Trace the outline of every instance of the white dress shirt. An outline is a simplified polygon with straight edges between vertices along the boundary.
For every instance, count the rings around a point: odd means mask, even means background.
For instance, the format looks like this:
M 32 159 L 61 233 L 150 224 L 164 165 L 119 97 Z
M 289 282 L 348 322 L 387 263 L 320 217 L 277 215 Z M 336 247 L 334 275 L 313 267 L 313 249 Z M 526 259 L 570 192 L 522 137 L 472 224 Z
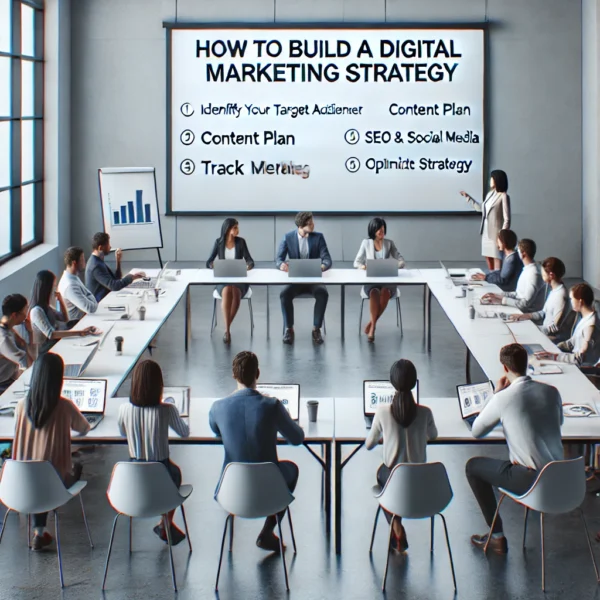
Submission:
M 595 366 L 600 360 L 600 318 L 597 312 L 594 312 L 581 319 L 577 324 L 570 339 L 557 345 L 562 352 L 557 356 L 557 360 L 561 362 L 575 364 L 579 366 Z
M 519 308 L 522 312 L 529 313 L 542 310 L 544 305 L 544 300 L 545 284 L 538 266 L 534 263 L 530 263 L 524 267 L 518 280 L 515 292 L 506 292 L 503 297 L 502 304 Z
M 542 332 L 547 335 L 558 333 L 562 325 L 569 312 L 569 293 L 564 284 L 560 284 L 559 286 L 552 290 L 546 299 L 543 309 L 531 314 L 532 320 L 540 324 Z
M 85 286 L 79 277 L 66 271 L 65 270 L 59 282 L 58 289 L 65 302 L 68 312 L 69 320 L 79 320 L 87 314 L 97 312 L 98 304 L 94 296 Z

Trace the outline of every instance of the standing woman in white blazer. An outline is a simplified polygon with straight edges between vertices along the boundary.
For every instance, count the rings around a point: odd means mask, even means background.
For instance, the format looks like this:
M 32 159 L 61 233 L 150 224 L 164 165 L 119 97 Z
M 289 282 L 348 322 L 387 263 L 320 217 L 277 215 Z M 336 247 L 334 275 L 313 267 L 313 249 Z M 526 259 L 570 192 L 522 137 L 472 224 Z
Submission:
M 376 217 L 369 222 L 368 229 L 368 239 L 363 240 L 354 262 L 354 268 L 366 270 L 367 260 L 394 258 L 398 261 L 398 269 L 404 268 L 405 261 L 398 251 L 393 241 L 385 238 L 387 227 L 384 218 Z M 370 314 L 371 318 L 364 330 L 370 343 L 374 341 L 376 324 L 388 305 L 390 299 L 396 295 L 396 286 L 372 285 L 363 286 L 363 291 L 369 299 Z
M 482 203 L 478 202 L 465 191 L 459 193 L 464 196 L 474 209 L 482 214 L 480 233 L 482 237 L 482 255 L 486 258 L 488 270 L 499 270 L 501 266 L 501 257 L 496 244 L 497 236 L 500 230 L 510 228 L 511 218 L 510 198 L 507 193 L 508 187 L 508 179 L 506 173 L 501 170 L 495 170 L 491 172 L 490 190 Z

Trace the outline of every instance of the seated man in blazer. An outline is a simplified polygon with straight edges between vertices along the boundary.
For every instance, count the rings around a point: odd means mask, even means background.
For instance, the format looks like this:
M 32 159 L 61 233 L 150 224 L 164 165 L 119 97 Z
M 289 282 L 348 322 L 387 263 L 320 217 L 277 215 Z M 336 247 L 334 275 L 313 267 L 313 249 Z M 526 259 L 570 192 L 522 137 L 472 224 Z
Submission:
M 225 398 L 217 401 L 212 405 L 209 416 L 210 427 L 216 435 L 222 438 L 225 454 L 223 469 L 231 462 L 254 463 L 271 462 L 278 465 L 291 492 L 295 489 L 298 480 L 299 472 L 297 465 L 290 461 L 279 461 L 277 454 L 277 436 L 278 432 L 292 445 L 301 445 L 304 440 L 304 433 L 298 424 L 294 422 L 280 400 L 261 394 L 255 389 L 260 375 L 258 359 L 254 352 L 242 351 L 236 355 L 233 361 L 233 376 L 237 383 L 237 391 Z M 256 543 L 259 548 L 273 552 L 280 552 L 279 540 L 273 531 L 277 523 L 276 516 L 272 515 L 267 518 Z
M 280 244 L 277 254 L 277 267 L 283 271 L 288 271 L 287 258 L 294 259 L 321 259 L 321 270 L 325 271 L 331 268 L 332 262 L 324 236 L 320 233 L 314 232 L 314 224 L 312 212 L 301 212 L 296 215 L 295 222 L 297 228 L 287 233 Z M 287 344 L 294 344 L 294 314 L 293 301 L 295 297 L 304 294 L 312 295 L 315 299 L 314 316 L 312 339 L 315 344 L 323 344 L 321 329 L 328 300 L 328 293 L 326 287 L 322 285 L 308 285 L 295 284 L 286 286 L 280 295 L 281 304 L 285 327 L 283 342 Z
M 523 264 L 516 249 L 517 243 L 517 237 L 513 230 L 507 229 L 503 229 L 499 231 L 497 238 L 497 249 L 505 255 L 500 269 L 491 271 L 487 274 L 477 273 L 473 275 L 472 280 L 484 280 L 489 283 L 496 285 L 506 292 L 515 292 L 518 280 L 523 268 Z

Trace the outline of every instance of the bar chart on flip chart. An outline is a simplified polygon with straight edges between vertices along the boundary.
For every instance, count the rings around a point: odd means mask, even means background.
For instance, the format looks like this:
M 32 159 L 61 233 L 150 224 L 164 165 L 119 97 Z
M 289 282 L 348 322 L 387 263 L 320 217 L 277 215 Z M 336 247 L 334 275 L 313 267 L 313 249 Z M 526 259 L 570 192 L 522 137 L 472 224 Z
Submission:
M 110 211 L 112 215 L 112 227 L 118 226 L 136 224 L 153 224 L 151 204 L 143 201 L 143 190 L 135 190 L 135 201 L 129 201 L 125 204 L 118 206 L 111 204 Z

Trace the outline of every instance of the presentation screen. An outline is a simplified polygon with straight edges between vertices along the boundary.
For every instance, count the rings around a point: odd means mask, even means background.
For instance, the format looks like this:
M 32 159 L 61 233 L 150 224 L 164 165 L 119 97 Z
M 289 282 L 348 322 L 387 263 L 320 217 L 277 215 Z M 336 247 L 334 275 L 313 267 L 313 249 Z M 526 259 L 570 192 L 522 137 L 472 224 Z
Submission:
M 483 27 L 381 28 L 328 28 L 218 27 L 166 24 L 168 39 L 168 213 L 278 213 L 305 210 L 334 213 L 467 212 L 472 210 L 458 192 L 464 190 L 477 199 L 482 198 L 484 181 L 484 98 L 485 32 Z

